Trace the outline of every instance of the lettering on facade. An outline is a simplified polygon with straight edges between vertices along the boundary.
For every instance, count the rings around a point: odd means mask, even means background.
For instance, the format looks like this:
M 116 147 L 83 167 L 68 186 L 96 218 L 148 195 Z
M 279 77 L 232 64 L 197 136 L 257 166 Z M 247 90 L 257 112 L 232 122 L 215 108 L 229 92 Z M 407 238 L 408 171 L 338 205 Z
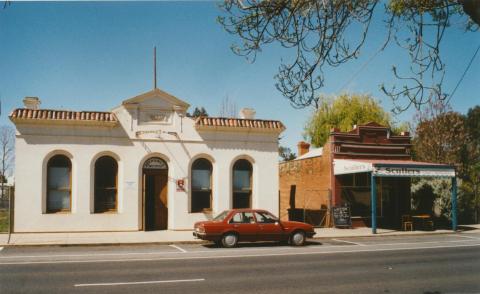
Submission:
M 432 168 L 425 168 L 403 167 L 376 167 L 373 172 L 377 176 L 395 176 L 418 177 L 454 177 L 455 173 L 454 169 Z
M 166 113 L 159 113 L 155 114 L 150 114 L 150 120 L 153 121 L 164 122 L 168 122 L 169 115 Z
M 359 165 L 354 164 L 350 166 L 345 166 L 342 168 L 346 171 L 361 171 L 369 169 L 367 168 L 369 167 L 364 165 L 358 164 Z
M 371 164 L 367 163 L 361 163 L 352 161 L 344 160 L 335 160 L 334 165 L 334 171 L 335 175 L 344 174 L 363 172 L 367 172 L 372 170 L 372 168 Z
M 134 181 L 125 181 L 125 189 L 128 190 L 135 190 L 136 187 L 135 186 L 136 182 Z
M 156 157 L 154 157 L 149 159 L 144 163 L 143 168 L 146 169 L 157 169 L 164 170 L 168 169 L 168 167 L 164 160 L 161 160 L 163 159 Z
M 161 110 L 157 109 L 144 109 L 146 110 L 142 110 L 140 119 L 141 123 L 150 123 L 167 124 L 171 124 L 172 112 L 170 111 Z

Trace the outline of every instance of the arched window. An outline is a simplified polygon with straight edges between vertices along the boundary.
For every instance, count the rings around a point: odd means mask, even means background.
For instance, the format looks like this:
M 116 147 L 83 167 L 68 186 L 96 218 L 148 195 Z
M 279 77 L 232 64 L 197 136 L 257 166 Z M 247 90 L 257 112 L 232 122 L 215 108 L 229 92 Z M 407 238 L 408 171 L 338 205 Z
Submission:
M 56 212 L 66 212 L 71 211 L 71 167 L 72 167 L 70 159 L 64 155 L 56 155 L 49 159 L 47 166 L 47 213 Z
M 191 180 L 191 212 L 195 212 L 210 211 L 212 208 L 212 165 L 210 161 L 204 158 L 196 159 L 192 165 Z
M 94 195 L 94 209 L 95 213 L 98 213 L 112 211 L 117 211 L 117 184 L 118 168 L 117 161 L 113 158 L 109 156 L 102 156 L 96 160 L 95 165 L 95 172 Z
M 232 208 L 251 208 L 252 186 L 252 166 L 249 160 L 241 159 L 236 161 L 233 167 L 233 203 Z

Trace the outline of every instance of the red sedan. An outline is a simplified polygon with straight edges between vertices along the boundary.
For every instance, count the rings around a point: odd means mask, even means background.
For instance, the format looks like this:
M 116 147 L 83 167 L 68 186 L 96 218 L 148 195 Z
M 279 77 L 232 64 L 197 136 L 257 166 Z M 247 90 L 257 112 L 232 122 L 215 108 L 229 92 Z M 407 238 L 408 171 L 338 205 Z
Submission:
M 290 221 L 281 221 L 268 211 L 255 209 L 235 209 L 231 210 L 226 210 L 210 221 L 195 222 L 193 235 L 197 238 L 212 241 L 219 245 L 230 248 L 236 246 L 238 242 L 249 241 L 247 242 L 262 241 L 288 241 L 291 245 L 298 246 L 304 245 L 307 237 L 310 238 L 315 234 L 313 227 L 306 223 Z

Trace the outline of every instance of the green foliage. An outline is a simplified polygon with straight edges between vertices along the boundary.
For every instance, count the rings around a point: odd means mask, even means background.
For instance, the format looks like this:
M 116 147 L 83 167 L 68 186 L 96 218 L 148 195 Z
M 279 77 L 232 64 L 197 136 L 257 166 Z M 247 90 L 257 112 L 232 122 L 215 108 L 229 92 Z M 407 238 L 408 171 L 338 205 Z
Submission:
M 297 157 L 295 153 L 291 151 L 291 149 L 287 147 L 281 146 L 279 146 L 278 153 L 279 151 L 279 155 L 282 161 L 288 161 L 293 160 Z
M 208 117 L 208 114 L 205 108 L 203 107 L 195 107 L 195 108 L 191 115 L 187 113 L 187 116 L 190 116 L 196 118 L 201 116 Z
M 412 190 L 412 207 L 415 212 L 420 213 L 427 213 L 451 222 L 451 179 L 429 178 L 421 178 L 412 181 L 411 192 Z M 457 195 L 457 215 L 459 223 L 464 224 L 475 222 L 475 200 L 472 192 L 468 190 L 469 184 L 464 181 L 460 180 Z
M 3 210 L 0 210 L 0 233 L 8 232 L 9 221 L 8 212 Z
M 455 5 L 454 1 L 449 1 L 452 3 L 448 3 L 448 1 L 442 0 L 390 0 L 388 4 L 388 10 L 395 15 L 401 15 L 414 12 L 418 14 L 423 13 L 430 13 L 434 17 L 448 17 L 451 15 L 439 14 L 437 11 L 450 5 L 452 5 L 450 8 L 452 14 L 455 13 L 462 13 L 461 6 Z
M 324 97 L 321 101 L 320 107 L 314 112 L 306 124 L 304 136 L 316 147 L 323 146 L 327 141 L 332 127 L 338 128 L 342 131 L 350 131 L 354 125 L 358 125 L 365 124 L 369 122 L 375 122 L 389 127 L 393 124 L 389 113 L 385 112 L 379 103 L 371 95 L 359 94 L 343 94 L 336 97 Z
M 413 128 L 410 122 L 399 122 L 401 123 L 391 125 L 391 130 L 394 135 L 400 135 L 400 133 L 405 132 L 412 132 L 412 128 Z
M 430 109 L 422 113 L 416 129 L 413 144 L 415 159 L 423 161 L 452 164 L 456 166 L 459 187 L 458 192 L 458 209 L 459 221 L 464 223 L 473 221 L 478 223 L 479 217 L 480 193 L 480 106 L 476 106 L 468 111 L 466 116 L 448 109 L 441 105 L 430 105 Z M 429 195 L 428 188 L 432 191 L 436 205 L 441 208 L 441 215 L 449 219 L 450 192 L 443 182 L 435 180 L 420 181 L 423 186 L 423 195 Z M 416 189 L 412 184 L 412 190 Z

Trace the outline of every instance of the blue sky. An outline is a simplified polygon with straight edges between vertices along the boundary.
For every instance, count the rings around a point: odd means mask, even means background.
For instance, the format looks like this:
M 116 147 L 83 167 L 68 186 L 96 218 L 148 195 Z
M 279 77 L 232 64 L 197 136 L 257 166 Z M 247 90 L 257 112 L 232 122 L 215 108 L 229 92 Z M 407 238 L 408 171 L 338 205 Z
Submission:
M 239 39 L 226 33 L 215 20 L 220 12 L 216 2 L 183 2 L 15 2 L 4 10 L 0 9 L 0 95 L 2 106 L 1 124 L 10 124 L 7 116 L 13 108 L 22 106 L 24 96 L 39 96 L 44 108 L 79 110 L 109 110 L 118 105 L 121 101 L 152 89 L 152 48 L 157 45 L 158 87 L 188 102 L 193 106 L 204 106 L 211 115 L 218 115 L 222 100 L 227 96 L 240 107 L 254 107 L 258 118 L 280 120 L 288 127 L 280 143 L 296 150 L 295 144 L 302 139 L 303 127 L 312 109 L 295 110 L 276 89 L 274 80 L 281 58 L 288 59 L 291 52 L 276 45 L 266 47 L 253 64 L 231 52 L 230 45 Z M 408 55 L 393 44 L 375 57 L 346 89 L 351 92 L 370 93 L 380 100 L 385 109 L 392 109 L 391 101 L 378 89 L 381 83 L 393 84 L 391 66 L 395 63 L 408 64 Z M 447 32 L 441 51 L 447 66 L 444 88 L 448 93 L 453 89 L 480 42 L 480 32 L 470 34 L 455 28 Z M 380 19 L 376 18 L 359 59 L 342 66 L 325 71 L 326 85 L 322 93 L 331 94 L 339 93 L 345 83 L 378 49 L 385 36 Z M 471 107 L 480 103 L 478 88 L 480 84 L 480 57 L 478 55 L 452 101 L 453 109 L 464 113 Z M 396 118 L 401 121 L 410 121 L 414 111 L 409 111 Z

